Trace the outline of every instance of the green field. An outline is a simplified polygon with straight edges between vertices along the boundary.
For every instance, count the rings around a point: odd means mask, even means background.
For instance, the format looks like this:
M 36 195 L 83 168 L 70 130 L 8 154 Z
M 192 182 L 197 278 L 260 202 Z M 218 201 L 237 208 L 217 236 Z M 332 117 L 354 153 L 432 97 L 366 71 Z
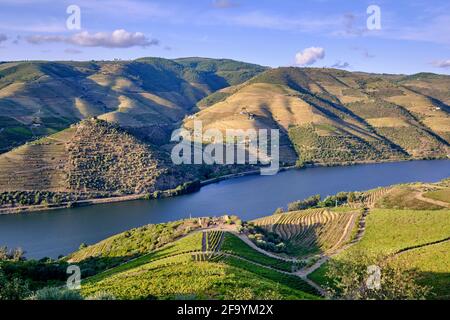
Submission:
M 292 262 L 285 261 L 270 257 L 256 251 L 249 246 L 237 237 L 229 233 L 226 233 L 221 249 L 224 252 L 239 256 L 251 261 L 280 270 L 291 272 L 293 264 Z
M 71 261 L 77 262 L 91 258 L 109 258 L 118 257 L 126 259 L 145 254 L 171 242 L 182 236 L 186 235 L 192 231 L 200 227 L 196 219 L 189 219 L 180 221 L 149 225 L 127 231 L 106 239 L 98 243 L 79 250 L 70 255 L 68 258 Z
M 292 287 L 291 283 L 281 283 L 273 280 L 269 277 L 245 270 L 223 262 L 197 262 L 187 261 L 182 257 L 177 257 L 178 261 L 170 260 L 174 264 L 160 265 L 152 263 L 117 274 L 95 283 L 89 283 L 83 286 L 82 291 L 83 295 L 88 296 L 98 292 L 107 292 L 113 295 L 118 299 L 179 299 L 185 297 L 201 299 L 314 299 L 314 296 Z
M 403 250 L 413 249 L 400 254 L 397 259 L 405 269 L 418 269 L 426 275 L 421 282 L 432 287 L 432 292 L 439 295 L 446 295 L 448 283 L 445 279 L 448 272 L 448 255 L 443 253 L 442 247 L 448 248 L 445 244 L 425 246 L 417 249 L 412 248 L 429 244 L 450 237 L 450 210 L 398 210 L 374 209 L 369 214 L 366 221 L 367 225 L 365 234 L 361 241 L 332 259 L 344 259 L 353 252 L 362 251 L 369 256 L 384 255 L 389 256 Z M 318 283 L 324 285 L 331 280 L 326 278 L 327 268 L 327 263 L 311 274 L 309 278 Z
M 286 274 L 243 260 L 247 259 L 272 267 L 279 267 L 283 265 L 280 261 L 261 255 L 243 243 L 239 243 L 240 239 L 226 232 L 224 244 L 227 252 L 231 252 L 234 247 L 233 253 L 236 257 L 218 253 L 217 258 L 211 257 L 206 261 L 193 261 L 194 256 L 202 251 L 202 232 L 196 232 L 170 244 L 163 248 L 149 253 L 126 263 L 84 280 L 81 292 L 86 297 L 102 292 L 106 292 L 118 299 L 175 299 L 185 297 L 200 299 L 317 299 L 316 291 L 298 277 Z M 207 232 L 212 240 L 216 245 L 219 233 L 213 232 Z
M 394 253 L 402 249 L 424 244 L 443 239 L 450 236 L 450 210 L 423 211 L 415 210 L 394 210 L 376 209 L 371 211 L 366 220 L 367 226 L 366 232 L 362 240 L 356 245 L 348 250 L 357 250 L 361 249 L 370 253 L 378 253 L 389 254 Z
M 417 269 L 420 275 L 418 282 L 421 284 L 431 286 L 433 294 L 432 298 L 441 299 L 450 299 L 450 271 L 449 267 L 450 261 L 450 241 L 445 242 L 424 247 L 415 249 L 399 255 L 391 262 L 400 265 L 407 265 L 412 268 Z

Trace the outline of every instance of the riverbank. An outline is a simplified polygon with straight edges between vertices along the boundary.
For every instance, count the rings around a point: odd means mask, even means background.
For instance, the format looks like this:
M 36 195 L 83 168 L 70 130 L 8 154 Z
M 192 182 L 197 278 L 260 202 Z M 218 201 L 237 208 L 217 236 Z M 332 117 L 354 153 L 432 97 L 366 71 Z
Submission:
M 422 181 L 428 183 L 436 182 L 448 177 L 450 170 L 450 160 L 440 161 L 421 161 L 384 164 L 316 168 L 303 170 L 289 170 L 273 176 L 257 176 L 236 178 L 228 181 L 204 186 L 199 191 L 182 196 L 150 201 L 137 200 L 78 207 L 73 209 L 50 210 L 32 214 L 6 214 L 0 216 L 0 244 L 13 248 L 20 247 L 27 251 L 27 256 L 35 258 L 54 257 L 72 252 L 83 243 L 91 244 L 124 231 L 150 224 L 157 224 L 189 218 L 234 215 L 238 216 L 245 221 L 249 221 L 271 215 L 278 207 L 286 208 L 286 204 L 321 193 L 323 197 L 345 191 L 369 190 L 379 187 Z
M 146 193 L 112 197 L 87 199 L 68 203 L 55 204 L 37 205 L 14 207 L 4 208 L 0 208 L 0 215 L 28 213 L 52 210 L 57 210 L 71 208 L 81 207 L 99 204 L 104 204 L 140 200 L 147 200 L 170 197 L 198 191 L 202 187 L 222 181 L 248 176 L 256 175 L 260 174 L 260 169 L 235 173 L 204 180 L 198 182 L 199 186 L 198 188 L 194 188 L 188 192 L 176 192 L 177 189 L 173 189 L 156 192 L 158 196 Z M 410 158 L 412 159 L 390 159 L 378 161 L 373 160 L 363 161 L 342 162 L 330 163 L 320 163 L 306 164 L 301 167 L 295 166 L 280 167 L 279 172 L 291 170 L 300 170 L 308 168 L 323 167 L 342 167 L 369 164 L 396 163 L 404 162 L 426 160 L 445 160 L 449 158 L 441 159 Z

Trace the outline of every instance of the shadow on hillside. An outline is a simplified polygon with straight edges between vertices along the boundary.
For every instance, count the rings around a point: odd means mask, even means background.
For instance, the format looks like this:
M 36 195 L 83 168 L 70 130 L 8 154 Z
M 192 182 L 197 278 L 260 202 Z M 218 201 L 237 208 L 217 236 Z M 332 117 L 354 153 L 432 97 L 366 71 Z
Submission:
M 431 294 L 429 295 L 429 299 L 448 300 L 450 299 L 450 272 L 419 272 L 420 279 L 417 281 L 419 284 L 429 286 L 431 290 Z
M 312 255 L 325 253 L 322 243 L 323 240 L 321 236 L 323 235 L 324 223 L 317 222 L 307 226 L 307 228 L 302 228 L 299 224 L 293 223 L 274 224 L 261 225 L 259 227 L 277 234 L 286 245 L 286 254 L 293 257 L 302 258 Z M 266 247 L 259 245 L 264 249 L 268 251 L 272 251 L 275 253 L 280 253 L 275 250 L 271 250 L 270 246 Z M 272 238 L 269 232 L 267 237 L 270 239 Z

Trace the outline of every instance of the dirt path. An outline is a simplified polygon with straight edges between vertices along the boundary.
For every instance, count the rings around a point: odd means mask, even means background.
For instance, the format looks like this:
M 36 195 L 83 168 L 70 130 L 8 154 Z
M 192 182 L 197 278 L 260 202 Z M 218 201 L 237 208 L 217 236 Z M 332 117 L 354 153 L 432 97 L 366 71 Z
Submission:
M 422 201 L 439 206 L 443 207 L 444 208 L 450 208 L 450 204 L 443 201 L 433 199 L 429 198 L 423 196 L 423 193 L 420 193 L 416 194 L 415 198 Z
M 239 238 L 253 249 L 267 256 L 277 259 L 290 262 L 298 262 L 301 260 L 294 258 L 289 258 L 283 257 L 267 251 L 257 246 L 245 235 L 237 232 L 232 232 L 233 234 Z

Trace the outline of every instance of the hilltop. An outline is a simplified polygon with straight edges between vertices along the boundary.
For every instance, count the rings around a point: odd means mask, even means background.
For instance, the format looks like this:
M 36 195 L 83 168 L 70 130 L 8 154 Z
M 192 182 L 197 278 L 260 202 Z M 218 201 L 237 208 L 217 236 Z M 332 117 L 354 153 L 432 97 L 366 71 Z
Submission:
M 169 155 L 158 148 L 143 142 L 117 125 L 98 119 L 91 119 L 83 121 L 60 132 L 17 148 L 0 156 L 0 185 L 3 193 L 0 193 L 1 207 L 5 208 L 35 205 L 70 205 L 74 202 L 94 198 L 102 198 L 131 195 L 136 194 L 140 195 L 147 194 L 151 195 L 156 192 L 173 189 L 189 181 L 195 180 L 195 176 L 186 168 L 172 165 Z
M 81 62 L 67 61 L 55 62 L 39 61 L 7 62 L 0 64 L 0 153 L 26 142 L 59 131 L 80 120 L 96 116 L 128 128 L 134 128 L 137 133 L 155 143 L 165 139 L 175 123 L 192 111 L 198 101 L 219 89 L 246 81 L 267 68 L 256 65 L 224 59 L 189 58 L 173 60 L 158 58 L 142 58 L 130 61 L 97 61 Z
M 220 90 L 201 102 L 202 109 L 190 119 L 185 120 L 184 126 L 191 130 L 194 119 L 203 121 L 203 129 L 216 128 L 223 130 L 230 128 L 255 129 L 279 128 L 281 132 L 281 155 L 284 162 L 292 164 L 297 157 L 300 164 L 311 163 L 334 163 L 444 157 L 448 154 L 450 139 L 450 106 L 450 77 L 430 74 L 409 76 L 401 76 L 355 73 L 336 69 L 316 68 L 279 68 L 268 70 L 239 85 Z

